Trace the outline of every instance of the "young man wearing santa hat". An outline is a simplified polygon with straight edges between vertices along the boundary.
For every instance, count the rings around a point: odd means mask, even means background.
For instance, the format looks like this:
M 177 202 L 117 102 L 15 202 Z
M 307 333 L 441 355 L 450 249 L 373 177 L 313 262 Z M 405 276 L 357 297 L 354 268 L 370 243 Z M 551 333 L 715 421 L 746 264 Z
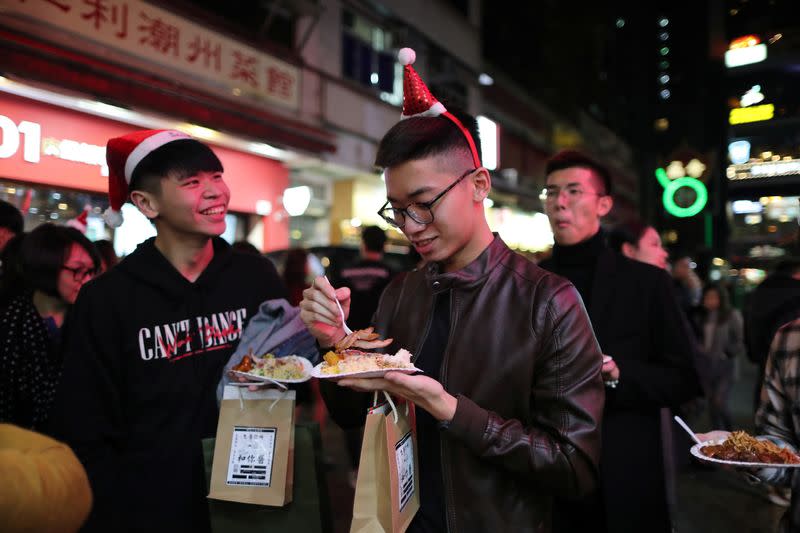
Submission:
M 110 140 L 107 149 L 110 207 L 105 216 L 110 225 L 121 224 L 120 206 L 128 199 L 154 223 L 158 236 L 144 242 L 115 268 L 83 287 L 65 329 L 66 354 L 52 430 L 74 448 L 87 470 L 96 500 L 86 531 L 144 531 L 148 529 L 195 532 L 210 530 L 200 440 L 215 435 L 218 413 L 214 392 L 224 365 L 233 352 L 247 322 L 264 300 L 285 297 L 285 288 L 271 263 L 262 257 L 236 253 L 222 238 L 230 193 L 223 179 L 223 166 L 211 148 L 177 131 L 143 131 Z
M 394 280 L 385 291 L 373 321 L 379 333 L 394 340 L 385 350 L 409 349 L 423 374 L 413 376 L 391 372 L 377 379 L 342 379 L 337 386 L 325 383 L 322 391 L 333 418 L 345 428 L 362 425 L 372 391 L 385 390 L 416 404 L 421 507 L 408 531 L 418 532 L 511 530 L 549 532 L 553 494 L 574 495 L 590 490 L 596 480 L 604 392 L 600 372 L 602 357 L 579 296 L 570 283 L 541 269 L 508 248 L 488 227 L 482 204 L 491 187 L 490 173 L 481 165 L 476 120 L 450 113 L 433 97 L 412 68 L 413 52 L 405 48 L 400 55 L 405 67 L 403 118 L 380 141 L 376 164 L 385 170 L 387 202 L 379 211 L 387 222 L 401 229 L 428 265 Z M 301 316 L 322 347 L 331 346 L 345 335 L 336 302 L 337 298 L 347 313 L 351 295 L 347 288 L 334 289 L 325 278 L 317 278 L 301 304 Z

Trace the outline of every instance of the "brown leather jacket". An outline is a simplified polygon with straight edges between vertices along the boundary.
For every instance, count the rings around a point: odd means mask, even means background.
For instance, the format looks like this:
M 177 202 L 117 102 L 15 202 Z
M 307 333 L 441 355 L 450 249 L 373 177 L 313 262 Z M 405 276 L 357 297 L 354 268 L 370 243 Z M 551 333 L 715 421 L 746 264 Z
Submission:
M 451 290 L 450 334 L 439 378 L 446 390 L 459 398 L 455 417 L 442 435 L 441 451 L 448 532 L 509 530 L 539 532 L 550 531 L 552 495 L 577 496 L 595 487 L 600 446 L 600 423 L 604 402 L 604 388 L 600 373 L 602 356 L 578 293 L 569 282 L 542 269 L 510 250 L 497 236 L 489 247 L 472 263 L 458 272 L 438 274 L 435 264 L 394 280 L 383 294 L 374 322 L 379 332 L 395 340 L 388 352 L 404 347 L 418 354 L 427 336 L 435 293 Z M 335 420 L 343 425 L 364 418 L 361 400 L 343 388 L 326 386 L 322 391 Z

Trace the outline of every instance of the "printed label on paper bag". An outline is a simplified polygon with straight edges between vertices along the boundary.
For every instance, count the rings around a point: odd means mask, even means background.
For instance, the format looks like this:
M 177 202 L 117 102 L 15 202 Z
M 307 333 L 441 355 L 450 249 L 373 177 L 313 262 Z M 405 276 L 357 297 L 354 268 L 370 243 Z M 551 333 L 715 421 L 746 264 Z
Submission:
M 415 490 L 413 444 L 412 435 L 409 431 L 395 446 L 396 452 L 396 460 L 398 473 L 399 495 L 399 508 L 401 512 L 411 498 Z
M 264 428 L 235 426 L 232 436 L 232 442 L 226 484 L 231 485 L 270 487 L 277 428 Z

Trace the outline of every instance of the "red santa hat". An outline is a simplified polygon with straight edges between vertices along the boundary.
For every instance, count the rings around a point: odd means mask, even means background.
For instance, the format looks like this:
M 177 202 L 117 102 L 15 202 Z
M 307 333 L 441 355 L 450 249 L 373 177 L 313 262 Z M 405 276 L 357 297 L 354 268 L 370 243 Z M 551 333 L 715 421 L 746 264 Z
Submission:
M 403 92 L 403 110 L 401 116 L 401 120 L 413 117 L 434 117 L 443 116 L 453 122 L 463 134 L 467 142 L 471 152 L 475 168 L 480 168 L 482 164 L 473 138 L 468 129 L 463 125 L 459 119 L 446 110 L 445 106 L 435 98 L 412 66 L 416 58 L 416 52 L 410 48 L 402 48 L 398 53 L 398 59 L 404 67 Z
M 110 206 L 105 212 L 103 217 L 109 227 L 119 227 L 123 221 L 121 210 L 122 206 L 128 199 L 131 178 L 137 166 L 146 156 L 167 143 L 178 140 L 191 139 L 190 135 L 174 130 L 143 130 L 109 140 L 107 144 L 106 156 L 109 172 L 109 200 Z
M 85 208 L 82 213 L 75 218 L 68 220 L 65 225 L 76 229 L 83 233 L 86 233 L 89 210 Z

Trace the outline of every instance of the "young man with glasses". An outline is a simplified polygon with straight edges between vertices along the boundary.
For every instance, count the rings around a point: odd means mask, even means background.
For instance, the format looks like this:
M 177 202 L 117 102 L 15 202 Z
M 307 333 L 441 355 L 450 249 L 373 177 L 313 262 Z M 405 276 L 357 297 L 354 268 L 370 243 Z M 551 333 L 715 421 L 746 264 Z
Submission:
M 607 248 L 600 221 L 612 208 L 612 182 L 607 169 L 582 153 L 564 150 L 549 160 L 546 167 L 546 186 L 542 195 L 555 240 L 552 257 L 539 265 L 572 281 L 582 297 L 604 356 L 602 372 L 607 388 L 603 419 L 600 491 L 583 501 L 558 500 L 553 521 L 558 532 L 603 532 L 642 531 L 670 533 L 671 527 L 665 490 L 660 423 L 660 408 L 678 406 L 700 393 L 694 362 L 691 334 L 674 297 L 669 277 L 663 269 L 627 258 Z
M 337 384 L 322 383 L 323 396 L 334 419 L 345 428 L 363 424 L 372 391 L 384 390 L 416 404 L 421 506 L 408 531 L 416 532 L 492 531 L 509 527 L 515 531 L 550 531 L 552 494 L 577 495 L 592 488 L 596 477 L 599 435 L 598 421 L 604 400 L 600 374 L 601 356 L 577 293 L 567 281 L 545 272 L 508 248 L 487 226 L 483 203 L 492 186 L 489 172 L 481 165 L 476 121 L 472 117 L 441 112 L 435 116 L 411 116 L 391 128 L 380 143 L 375 164 L 384 168 L 388 203 L 379 211 L 389 224 L 399 227 L 427 263 L 425 268 L 397 277 L 384 292 L 373 323 L 382 336 L 393 339 L 385 350 L 408 349 L 424 373 L 412 376 L 391 372 L 378 379 L 343 379 Z M 344 336 L 336 299 L 348 313 L 351 292 L 345 288 L 335 289 L 318 277 L 301 302 L 301 316 L 322 347 L 329 347 Z M 409 95 L 403 116 L 416 115 L 408 112 Z

